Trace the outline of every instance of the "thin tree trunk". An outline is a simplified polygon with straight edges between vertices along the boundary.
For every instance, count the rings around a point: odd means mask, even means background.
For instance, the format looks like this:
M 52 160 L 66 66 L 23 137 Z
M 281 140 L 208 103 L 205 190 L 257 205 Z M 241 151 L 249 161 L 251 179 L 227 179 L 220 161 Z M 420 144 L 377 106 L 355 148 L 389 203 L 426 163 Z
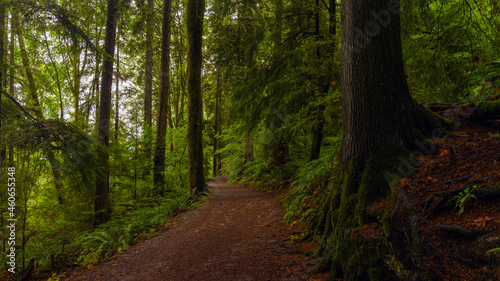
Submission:
M 153 70 L 153 26 L 154 0 L 148 0 L 147 7 L 147 15 L 146 20 L 147 24 L 146 31 L 146 42 L 145 75 L 144 98 L 144 132 L 148 133 L 152 125 L 152 92 Z M 150 136 L 146 134 L 147 141 L 145 147 L 145 152 L 146 158 L 149 162 L 151 158 L 152 145 Z M 146 172 L 149 174 L 149 171 Z
M 119 92 L 120 72 L 120 58 L 119 54 L 120 50 L 119 45 L 119 40 L 117 37 L 116 50 L 116 76 L 115 80 L 116 84 L 115 93 L 115 122 L 114 126 L 115 132 L 114 137 L 116 141 L 118 139 L 119 129 Z
M 81 82 L 80 69 L 79 70 L 80 64 L 80 54 L 79 50 L 75 50 L 75 54 L 74 54 L 72 70 L 73 80 L 73 88 L 74 110 L 74 122 L 77 127 L 79 125 L 80 105 L 79 107 L 80 101 L 80 86 Z
M 154 193 L 157 195 L 164 195 L 166 190 L 165 184 L 166 185 L 164 172 L 165 172 L 166 135 L 166 134 L 169 111 L 169 92 L 170 82 L 169 78 L 170 58 L 171 9 L 172 4 L 171 0 L 164 0 L 163 20 L 162 29 L 162 41 L 160 83 L 160 92 L 158 114 L 157 124 L 156 145 L 154 155 L 154 173 L 153 177 L 154 183 Z
M 213 174 L 214 178 L 218 173 L 218 169 L 220 160 L 220 154 L 217 154 L 218 147 L 219 143 L 220 129 L 220 107 L 221 85 L 221 79 L 220 70 L 221 72 L 220 66 L 216 68 L 217 73 L 216 76 L 217 76 L 215 96 L 215 109 L 214 132 L 213 157 Z
M 201 86 L 202 50 L 203 21 L 205 9 L 205 0 L 187 0 L 186 9 L 186 16 L 188 39 L 188 61 L 187 76 L 188 108 L 187 140 L 188 146 L 188 187 L 192 194 L 199 196 L 207 191 L 204 175 L 203 166 L 203 108 Z
M 245 66 L 248 72 L 255 66 L 255 56 L 257 49 L 257 44 L 255 41 L 255 29 L 253 17 L 253 13 L 252 9 L 255 4 L 253 0 L 244 0 L 242 6 L 242 15 L 246 29 L 246 38 L 245 61 Z M 249 163 L 254 161 L 253 138 L 250 126 L 247 126 L 245 133 L 244 154 L 245 164 Z M 251 120 L 252 108 L 249 102 L 248 108 L 246 108 L 245 117 L 246 124 Z M 248 99 L 250 102 L 252 99 L 252 95 L 250 92 Z
M 323 137 L 323 132 L 325 123 L 325 119 L 324 114 L 325 106 L 321 104 L 316 107 L 315 114 L 316 118 L 315 123 L 313 126 L 313 139 L 312 143 L 310 156 L 309 160 L 311 161 L 319 158 L 320 154 Z M 318 81 L 318 88 L 320 93 L 320 97 L 322 97 L 328 93 L 330 84 L 332 79 L 331 70 L 326 73 L 326 75 L 319 76 Z M 329 0 L 329 31 L 330 35 L 335 36 L 336 32 L 336 11 L 335 0 Z M 316 15 L 316 25 L 315 32 L 318 39 L 320 35 L 320 28 L 319 1 L 317 0 L 316 1 L 318 12 Z M 316 47 L 316 58 L 319 64 L 321 61 L 321 51 L 319 47 Z M 332 45 L 330 52 L 335 52 L 335 41 Z
M 10 28 L 10 38 L 9 59 L 9 93 L 13 98 L 15 94 L 14 88 L 15 64 L 14 54 L 15 44 L 14 18 L 13 20 L 12 12 L 11 11 Z M 9 146 L 9 165 L 12 166 L 14 165 L 14 147 L 11 143 Z
M 64 110 L 62 96 L 62 92 L 59 74 L 59 71 L 55 62 L 52 55 L 51 49 L 49 45 L 48 40 L 46 33 L 45 31 L 44 33 L 45 41 L 47 49 L 47 53 L 54 69 L 55 74 L 55 78 L 57 85 L 58 90 L 58 94 L 60 110 L 60 119 L 63 120 L 64 118 Z
M 104 49 L 104 55 L 100 102 L 100 106 L 98 124 L 98 138 L 105 146 L 109 146 L 109 142 L 110 120 L 113 71 L 113 61 L 115 49 L 116 37 L 116 30 L 118 14 L 118 0 L 108 0 L 107 5 L 107 15 L 105 36 Z M 94 226 L 109 220 L 111 211 L 108 198 L 109 190 L 109 167 L 106 167 L 110 155 L 106 153 L 101 156 L 105 167 L 102 176 L 98 178 L 96 182 L 94 211 L 95 215 Z
M 98 55 L 96 55 L 96 64 L 94 76 L 95 89 L 95 93 L 100 93 L 100 76 L 101 72 L 100 65 L 101 61 L 101 57 L 98 53 Z M 95 133 L 98 134 L 99 125 L 98 124 L 100 108 L 100 94 L 97 94 L 95 100 L 96 105 L 95 116 Z M 99 49 L 100 43 L 99 45 L 100 39 L 100 30 L 96 27 L 97 36 L 96 39 L 96 48 Z
M 329 34 L 334 35 L 336 34 L 336 0 L 329 0 Z

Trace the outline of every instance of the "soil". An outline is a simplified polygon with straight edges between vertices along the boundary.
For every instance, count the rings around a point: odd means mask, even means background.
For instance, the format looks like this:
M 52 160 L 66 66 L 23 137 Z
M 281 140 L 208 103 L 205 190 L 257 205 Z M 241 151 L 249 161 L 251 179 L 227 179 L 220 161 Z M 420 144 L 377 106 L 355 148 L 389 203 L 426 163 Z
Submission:
M 422 259 L 421 263 L 423 268 L 433 273 L 438 280 L 499 280 L 498 273 L 500 266 L 500 255 L 486 252 L 491 249 L 500 246 L 500 198 L 499 194 L 483 198 L 471 198 L 465 203 L 464 212 L 460 215 L 454 197 L 447 194 L 456 190 L 468 188 L 472 191 L 483 189 L 494 189 L 499 190 L 500 174 L 500 136 L 498 128 L 490 128 L 465 120 L 463 126 L 441 138 L 435 138 L 429 139 L 436 144 L 437 154 L 418 157 L 422 164 L 412 175 L 402 180 L 399 190 L 405 193 L 417 212 L 419 229 L 422 239 L 427 246 L 427 250 Z M 441 201 L 439 208 L 433 208 Z
M 440 138 L 431 138 L 430 142 L 434 143 L 435 154 L 417 157 L 422 164 L 407 177 L 403 178 L 396 192 L 404 198 L 406 204 L 398 204 L 398 217 L 405 227 L 394 235 L 394 241 L 404 241 L 397 247 L 413 252 L 420 271 L 427 272 L 428 280 L 473 281 L 494 281 L 499 280 L 500 253 L 487 253 L 491 249 L 500 247 L 500 140 L 499 129 L 484 126 L 465 120 L 461 127 Z M 410 234 L 418 233 L 420 247 L 410 249 L 404 248 Z M 379 236 L 381 231 L 368 224 L 360 227 L 360 231 L 366 235 Z M 385 199 L 372 203 L 369 208 L 381 211 L 391 206 Z M 464 202 L 464 213 L 459 214 L 460 207 L 455 203 L 466 194 L 475 195 Z M 410 222 L 406 216 L 410 205 L 416 212 L 415 221 Z M 486 196 L 480 196 L 480 191 L 494 191 Z
M 67 272 L 64 281 L 87 280 L 143 280 L 288 280 L 326 280 L 327 274 L 313 275 L 308 272 L 318 261 L 305 255 L 314 251 L 316 247 L 316 242 L 304 242 L 296 241 L 304 230 L 297 225 L 291 226 L 283 223 L 283 212 L 279 204 L 278 194 L 252 190 L 240 184 L 227 184 L 227 177 L 218 177 L 208 183 L 212 194 L 203 206 L 193 211 L 182 214 L 170 222 L 168 227 L 157 236 L 130 247 L 127 252 L 107 261 L 102 262 L 91 269 L 75 268 Z

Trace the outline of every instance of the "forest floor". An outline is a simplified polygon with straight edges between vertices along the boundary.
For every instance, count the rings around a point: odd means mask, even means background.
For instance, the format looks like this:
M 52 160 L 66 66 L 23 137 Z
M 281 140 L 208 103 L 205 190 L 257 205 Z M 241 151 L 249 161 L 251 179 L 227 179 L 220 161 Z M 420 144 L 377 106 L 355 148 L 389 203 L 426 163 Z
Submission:
M 419 243 L 419 248 L 409 249 L 401 243 L 402 249 L 414 252 L 414 263 L 418 264 L 421 270 L 428 272 L 431 280 L 457 280 L 461 281 L 476 280 L 494 281 L 499 280 L 500 252 L 488 254 L 488 250 L 500 247 L 500 136 L 498 127 L 485 126 L 465 120 L 461 127 L 441 138 L 429 139 L 435 144 L 436 154 L 417 157 L 421 164 L 412 174 L 402 180 L 396 192 L 404 198 L 406 207 L 400 204 L 396 211 L 406 231 L 399 231 L 395 240 L 407 241 L 409 236 L 418 233 L 420 241 L 413 241 L 414 245 Z M 417 213 L 412 223 L 403 217 L 407 206 L 412 206 Z M 381 211 L 387 208 L 389 202 L 382 200 L 372 204 L 370 208 Z M 362 232 L 369 235 L 377 234 L 380 230 L 364 224 Z M 459 214 L 460 207 L 456 205 L 457 200 L 464 200 L 463 213 Z
M 422 164 L 412 175 L 402 180 L 399 190 L 404 192 L 417 213 L 420 236 L 425 245 L 421 265 L 424 269 L 433 272 L 433 276 L 439 280 L 500 280 L 498 274 L 500 267 L 500 253 L 486 253 L 490 249 L 500 247 L 500 134 L 497 126 L 485 126 L 465 120 L 461 127 L 441 138 L 429 139 L 436 144 L 437 154 L 418 157 Z M 465 200 L 466 194 L 475 195 L 465 202 L 463 214 L 459 214 L 460 207 L 456 205 L 457 200 Z
M 218 177 L 208 183 L 212 194 L 202 207 L 183 214 L 169 222 L 165 230 L 156 236 L 130 247 L 128 251 L 110 260 L 104 261 L 90 269 L 80 268 L 70 269 L 62 280 L 70 281 L 81 280 L 139 280 L 143 281 L 154 280 L 298 280 L 325 280 L 328 274 L 314 274 L 307 273 L 318 261 L 305 255 L 314 251 L 316 247 L 316 242 L 301 242 L 297 239 L 304 230 L 297 226 L 283 224 L 283 212 L 280 205 L 278 194 L 252 190 L 240 184 L 227 184 L 228 177 Z

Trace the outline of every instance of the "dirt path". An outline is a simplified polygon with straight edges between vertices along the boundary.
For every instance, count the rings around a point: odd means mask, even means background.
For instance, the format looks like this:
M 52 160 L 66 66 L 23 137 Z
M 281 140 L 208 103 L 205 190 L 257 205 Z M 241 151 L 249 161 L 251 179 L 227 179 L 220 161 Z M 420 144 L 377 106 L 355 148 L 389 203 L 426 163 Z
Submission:
M 90 270 L 79 268 L 67 274 L 66 280 L 139 280 L 143 281 L 154 280 L 303 280 L 308 280 L 307 269 L 314 265 L 314 261 L 298 253 L 285 243 L 293 232 L 292 227 L 283 224 L 283 215 L 278 200 L 271 194 L 253 190 L 238 184 L 227 184 L 227 177 L 219 177 L 209 183 L 213 196 L 199 209 L 183 214 L 175 220 L 177 226 L 137 245 L 132 246 L 127 252 L 109 261 L 103 262 Z

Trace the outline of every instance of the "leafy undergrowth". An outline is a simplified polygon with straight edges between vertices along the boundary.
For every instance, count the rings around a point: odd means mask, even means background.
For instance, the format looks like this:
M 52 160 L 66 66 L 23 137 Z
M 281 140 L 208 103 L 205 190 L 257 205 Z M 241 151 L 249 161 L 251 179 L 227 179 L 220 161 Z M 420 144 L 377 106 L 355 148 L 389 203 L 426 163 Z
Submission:
M 197 208 L 205 199 L 200 200 L 195 203 L 191 203 L 189 191 L 175 190 L 169 196 L 156 200 L 151 200 L 141 204 L 137 204 L 138 209 L 130 212 L 124 216 L 110 220 L 94 229 L 84 232 L 75 237 L 70 245 L 62 252 L 56 255 L 49 255 L 44 259 L 37 262 L 37 267 L 31 276 L 31 280 L 45 280 L 48 274 L 53 276 L 47 280 L 57 280 L 59 275 L 57 272 L 66 270 L 68 267 L 81 266 L 91 268 L 99 262 L 113 257 L 118 254 L 125 252 L 130 246 L 144 239 L 155 235 L 168 224 L 169 221 L 178 214 L 188 210 Z M 17 275 L 21 276 L 28 274 L 26 269 Z M 1 280 L 7 276 L 1 276 Z
M 84 233 L 77 238 L 75 243 L 77 259 L 79 265 L 90 268 L 101 260 L 110 258 L 115 255 L 126 251 L 130 245 L 142 239 L 155 235 L 160 228 L 182 208 L 185 207 L 189 199 L 189 195 L 187 192 L 183 194 L 178 193 L 154 202 L 148 207 L 142 208 L 122 218 L 112 220 L 99 226 L 90 232 Z

